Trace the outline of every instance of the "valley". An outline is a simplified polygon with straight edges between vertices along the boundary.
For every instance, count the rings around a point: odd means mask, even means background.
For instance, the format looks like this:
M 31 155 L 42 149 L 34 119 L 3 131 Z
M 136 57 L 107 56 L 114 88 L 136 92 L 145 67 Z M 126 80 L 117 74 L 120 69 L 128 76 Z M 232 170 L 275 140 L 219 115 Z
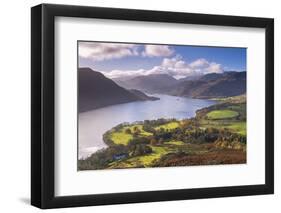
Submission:
M 246 72 L 235 72 L 213 73 L 191 78 L 177 79 L 165 74 L 156 74 L 126 79 L 110 79 L 101 73 L 92 70 L 88 68 L 79 68 L 79 115 L 91 120 L 85 124 L 86 129 L 83 128 L 84 124 L 81 119 L 79 131 L 80 137 L 78 170 L 132 168 L 178 166 L 207 165 L 246 163 Z

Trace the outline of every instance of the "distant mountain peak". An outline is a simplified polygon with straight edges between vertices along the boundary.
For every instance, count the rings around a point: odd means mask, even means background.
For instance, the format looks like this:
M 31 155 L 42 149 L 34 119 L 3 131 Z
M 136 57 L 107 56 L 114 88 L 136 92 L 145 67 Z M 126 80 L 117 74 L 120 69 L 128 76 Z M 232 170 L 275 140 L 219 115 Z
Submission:
M 202 76 L 197 79 L 191 79 L 193 80 L 187 79 L 181 80 L 180 83 L 163 91 L 165 93 L 173 95 L 197 98 L 212 98 L 227 97 L 240 95 L 246 93 L 246 72 L 225 72 L 223 73 L 213 73 L 207 74 Z
M 163 87 L 165 87 L 177 84 L 178 82 L 176 79 L 171 76 L 167 74 L 151 74 L 149 75 L 143 75 L 132 78 L 128 80 L 120 78 L 113 79 L 117 84 L 125 88 L 130 89 L 135 89 L 143 91 L 143 92 L 156 93 L 162 90 Z

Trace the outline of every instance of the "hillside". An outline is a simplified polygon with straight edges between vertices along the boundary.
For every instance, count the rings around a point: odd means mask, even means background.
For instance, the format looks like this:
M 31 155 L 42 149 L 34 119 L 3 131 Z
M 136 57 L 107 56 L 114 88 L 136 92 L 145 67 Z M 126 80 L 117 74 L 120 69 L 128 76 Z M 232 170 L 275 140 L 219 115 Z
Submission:
M 159 100 L 159 99 L 158 97 L 148 96 L 144 93 L 139 90 L 134 89 L 130 89 L 132 90 L 128 90 L 140 99 L 144 101 L 147 100 L 151 100 L 151 101 L 155 100 Z
M 158 93 L 162 91 L 162 89 L 168 87 L 176 85 L 178 82 L 176 79 L 169 75 L 165 74 L 150 74 L 152 75 L 139 76 L 132 78 L 128 80 L 127 79 L 119 78 L 113 79 L 117 84 L 125 88 L 130 89 L 135 89 L 150 93 Z
M 178 96 L 197 98 L 220 98 L 240 95 L 246 93 L 246 72 L 226 72 L 222 74 L 207 74 L 196 80 L 191 80 L 179 82 L 177 85 L 170 87 L 165 88 L 162 93 Z
M 130 89 L 135 89 L 150 93 L 159 93 L 171 95 L 184 97 L 201 98 L 221 98 L 235 96 L 240 95 L 246 93 L 246 72 L 238 72 L 230 71 L 232 72 L 216 73 L 212 73 L 204 75 L 183 78 L 178 80 L 168 75 L 164 74 L 156 74 L 144 76 L 140 76 L 128 79 L 123 78 L 119 78 L 113 79 L 117 84 L 125 88 Z
M 78 68 L 79 82 L 79 96 L 78 100 L 79 106 L 79 112 L 83 112 L 111 105 L 126 103 L 135 101 L 154 100 L 153 97 L 150 97 L 139 91 L 135 91 L 131 92 L 123 88 L 110 79 L 106 78 L 102 73 L 94 71 L 89 68 Z

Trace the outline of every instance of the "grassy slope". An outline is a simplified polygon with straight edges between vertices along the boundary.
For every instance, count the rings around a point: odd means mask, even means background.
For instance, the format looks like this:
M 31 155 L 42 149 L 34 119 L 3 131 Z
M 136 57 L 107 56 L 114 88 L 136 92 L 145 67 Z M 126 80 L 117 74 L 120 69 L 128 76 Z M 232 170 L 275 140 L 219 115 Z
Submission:
M 121 145 L 127 145 L 132 138 L 133 140 L 133 135 L 131 134 L 126 133 L 126 129 L 130 128 L 129 129 L 133 132 L 134 130 L 134 128 L 138 128 L 140 131 L 140 135 L 145 136 L 147 136 L 152 135 L 152 134 L 143 130 L 143 126 L 141 125 L 130 125 L 132 126 L 124 127 L 119 131 L 112 132 L 110 135 L 110 139 L 116 144 Z
M 158 159 L 162 156 L 174 150 L 171 147 L 167 146 L 155 146 L 149 145 L 152 149 L 152 154 L 130 158 L 131 159 L 121 160 L 112 163 L 109 168 L 129 168 L 131 167 L 150 166 L 154 160 Z M 133 133 L 136 126 L 140 131 L 140 135 L 143 136 L 148 136 L 152 135 L 152 133 L 144 131 L 142 125 L 138 124 L 136 125 L 132 125 L 123 127 L 121 130 L 113 132 L 110 134 L 110 138 L 114 143 L 119 145 L 121 144 L 123 145 L 127 145 L 129 141 L 133 138 L 133 135 L 125 132 L 128 127 Z M 177 128 L 179 126 L 179 122 L 172 121 L 167 123 L 168 124 L 160 125 L 154 129 L 158 129 L 162 128 L 166 130 Z M 181 145 L 184 143 L 180 141 L 170 141 L 170 142 L 166 144 L 173 145 Z
M 233 130 L 233 131 L 238 133 L 244 136 L 246 136 L 246 122 L 234 122 L 230 124 L 226 127 L 228 128 Z
M 223 128 L 227 128 L 231 130 L 235 133 L 242 134 L 240 135 L 246 136 L 246 120 L 244 119 L 239 118 L 242 117 L 246 117 L 246 95 L 239 95 L 241 96 L 236 96 L 222 99 L 218 99 L 221 101 L 221 104 L 225 104 L 225 103 L 229 104 L 227 106 L 223 106 L 222 109 L 211 110 L 204 113 L 207 116 L 200 116 L 199 122 L 201 127 L 212 127 L 220 129 Z M 217 114 L 218 115 L 216 119 L 215 120 L 212 116 L 212 112 L 216 111 L 214 118 Z M 226 112 L 225 114 L 225 111 L 233 111 L 231 112 L 232 113 Z M 220 119 L 217 118 L 220 117 Z M 210 116 L 211 113 L 211 118 Z
M 175 153 L 178 151 L 185 151 L 186 153 L 195 154 L 199 154 L 206 153 L 207 151 L 207 147 L 202 146 L 195 144 L 186 144 L 181 141 L 169 141 L 162 145 L 154 146 L 150 145 L 153 151 L 151 154 L 149 154 L 141 156 L 133 157 L 128 159 L 116 161 L 110 164 L 109 169 L 118 168 L 126 168 L 147 167 L 151 167 L 155 161 L 159 159 L 163 156 L 167 154 Z
M 136 125 L 132 125 L 128 127 L 123 128 L 125 129 L 128 128 L 133 132 L 135 127 L 139 129 L 140 131 L 140 135 L 144 136 L 148 136 L 153 134 L 152 133 L 144 131 L 143 129 L 143 125 L 137 124 Z
M 114 132 L 112 133 L 110 139 L 111 137 L 112 142 L 113 140 L 115 144 L 123 145 L 127 145 L 130 140 L 134 138 L 133 137 L 131 134 L 128 134 L 123 131 L 118 131 L 120 132 Z
M 166 124 L 161 125 L 155 128 L 157 130 L 161 129 L 162 128 L 165 130 L 175 129 L 175 128 L 179 127 L 179 122 L 173 121 L 174 122 L 170 122 Z
M 239 114 L 238 112 L 231 110 L 214 110 L 210 112 L 206 115 L 208 119 L 214 120 L 221 119 L 225 119 L 234 118 L 238 116 Z
M 153 151 L 151 154 L 130 158 L 126 160 L 121 160 L 118 162 L 113 162 L 109 168 L 121 168 L 140 167 L 149 167 L 152 163 L 153 161 L 158 159 L 162 156 L 166 154 L 170 151 L 168 147 L 155 146 L 151 146 L 151 147 Z

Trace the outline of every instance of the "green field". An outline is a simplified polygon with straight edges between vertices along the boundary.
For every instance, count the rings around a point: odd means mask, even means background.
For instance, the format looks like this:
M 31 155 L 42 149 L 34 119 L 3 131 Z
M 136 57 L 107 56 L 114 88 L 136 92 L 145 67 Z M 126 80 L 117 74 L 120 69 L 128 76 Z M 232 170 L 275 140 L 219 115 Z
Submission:
M 166 144 L 175 145 L 179 146 L 182 145 L 186 144 L 181 141 L 170 141 L 165 143 Z
M 143 129 L 143 125 L 137 124 L 136 125 L 132 125 L 128 127 L 124 127 L 123 131 L 124 129 L 124 131 L 129 128 L 132 132 L 133 132 L 135 128 L 138 128 L 140 131 L 140 135 L 144 136 L 148 136 L 152 135 L 152 133 L 144 131 Z
M 173 121 L 174 122 L 170 122 L 159 126 L 154 129 L 159 130 L 162 128 L 165 130 L 169 130 L 174 129 L 179 127 L 179 122 Z
M 212 111 L 208 113 L 207 113 L 206 117 L 211 120 L 215 120 L 226 119 L 234 118 L 238 116 L 239 114 L 238 112 L 231 110 L 214 110 Z
M 139 167 L 139 166 L 143 167 L 148 167 L 156 160 L 160 158 L 164 155 L 170 152 L 170 150 L 168 147 L 154 146 L 149 146 L 151 147 L 153 151 L 151 154 L 130 158 L 126 160 L 122 160 L 115 162 L 111 163 L 109 168 L 111 169 L 114 168 L 126 168 Z
M 233 123 L 227 126 L 226 127 L 232 130 L 233 130 L 238 133 L 244 136 L 246 136 L 246 122 L 233 122 Z
M 119 131 L 121 132 L 113 132 L 110 137 L 111 140 L 116 144 L 123 145 L 127 145 L 128 143 L 133 137 L 131 134 L 128 134 L 123 131 Z
M 152 135 L 152 133 L 144 131 L 142 125 L 138 125 L 132 125 L 124 127 L 118 131 L 115 131 L 110 134 L 110 138 L 115 144 L 120 145 L 128 145 L 129 141 L 134 138 L 132 133 L 134 133 L 137 128 L 139 132 L 140 137 L 141 136 L 148 136 Z M 131 133 L 127 133 L 126 130 L 129 129 L 130 129 Z
M 165 147 L 151 146 L 152 150 L 153 150 L 152 154 L 136 157 L 130 159 L 129 162 L 136 162 L 140 163 L 145 166 L 145 167 L 150 165 L 154 160 L 158 159 L 162 156 L 168 153 L 169 152 L 169 148 Z

